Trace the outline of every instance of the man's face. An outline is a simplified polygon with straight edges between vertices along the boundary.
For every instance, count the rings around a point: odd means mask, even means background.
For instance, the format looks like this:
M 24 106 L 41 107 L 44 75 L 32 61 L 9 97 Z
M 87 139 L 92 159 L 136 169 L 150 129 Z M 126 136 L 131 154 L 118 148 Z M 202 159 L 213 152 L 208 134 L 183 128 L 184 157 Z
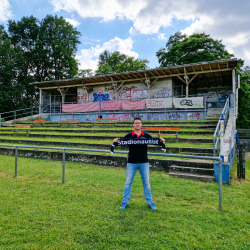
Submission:
M 133 124 L 135 130 L 140 130 L 142 128 L 142 124 L 141 120 L 135 120 Z

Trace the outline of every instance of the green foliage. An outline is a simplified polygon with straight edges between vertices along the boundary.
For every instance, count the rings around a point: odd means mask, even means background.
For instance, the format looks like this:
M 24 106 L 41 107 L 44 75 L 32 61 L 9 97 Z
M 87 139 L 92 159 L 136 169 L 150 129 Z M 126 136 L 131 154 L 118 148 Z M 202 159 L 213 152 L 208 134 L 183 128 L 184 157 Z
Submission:
M 10 109 L 14 109 L 18 107 L 22 108 L 26 107 L 23 102 L 22 89 L 18 80 L 18 77 L 20 73 L 20 69 L 22 64 L 22 51 L 19 49 L 12 46 L 11 41 L 8 35 L 3 26 L 0 26 L 0 85 L 0 113 L 3 112 L 9 111 Z
M 225 49 L 225 47 L 222 43 L 221 44 L 222 40 L 215 40 L 210 37 L 211 36 L 204 33 L 198 33 L 188 36 L 178 31 L 175 35 L 171 36 L 166 44 L 166 48 L 160 49 L 156 54 L 161 67 L 165 67 L 169 66 L 186 64 L 206 61 L 210 61 L 223 59 L 227 59 L 233 57 L 233 55 L 228 53 Z
M 147 66 L 148 60 L 144 59 L 135 59 L 134 57 L 130 57 L 126 55 L 122 54 L 118 51 L 111 53 L 107 51 L 104 51 L 99 57 L 99 61 L 98 68 L 96 72 L 96 75 L 102 75 L 116 73 L 126 72 L 138 70 L 143 70 L 147 68 Z
M 94 76 L 94 73 L 92 69 L 81 69 L 83 70 L 78 70 L 77 78 L 88 77 L 92 76 L 93 74 Z
M 250 107 L 250 84 L 249 86 L 250 80 L 250 70 L 249 66 L 246 66 L 246 67 L 240 70 L 238 70 L 238 72 L 240 75 L 240 88 L 238 91 L 238 103 L 239 103 L 238 107 L 238 111 L 237 128 L 242 128 L 249 129 L 250 123 L 250 111 L 249 113 Z
M 29 83 L 36 82 L 72 78 L 78 74 L 78 63 L 75 57 L 77 46 L 80 42 L 79 40 L 80 34 L 77 30 L 62 17 L 48 15 L 41 21 L 34 17 L 24 17 L 19 21 L 9 20 L 8 25 L 8 32 L 4 31 L 3 26 L 0 26 L 0 53 L 2 56 L 0 59 L 0 80 L 3 84 L 0 85 L 0 112 L 5 112 L 11 110 L 32 107 L 38 104 L 38 95 L 37 90 Z

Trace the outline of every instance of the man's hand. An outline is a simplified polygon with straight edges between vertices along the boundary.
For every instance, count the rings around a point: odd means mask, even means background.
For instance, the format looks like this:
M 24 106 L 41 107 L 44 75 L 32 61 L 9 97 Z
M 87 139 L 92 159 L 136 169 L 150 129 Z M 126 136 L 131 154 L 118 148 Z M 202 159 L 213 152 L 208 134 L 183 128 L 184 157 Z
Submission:
M 161 142 L 165 142 L 165 139 L 161 137 L 159 137 L 160 141 Z
M 117 143 L 119 139 L 119 138 L 116 137 L 113 141 L 115 143 Z

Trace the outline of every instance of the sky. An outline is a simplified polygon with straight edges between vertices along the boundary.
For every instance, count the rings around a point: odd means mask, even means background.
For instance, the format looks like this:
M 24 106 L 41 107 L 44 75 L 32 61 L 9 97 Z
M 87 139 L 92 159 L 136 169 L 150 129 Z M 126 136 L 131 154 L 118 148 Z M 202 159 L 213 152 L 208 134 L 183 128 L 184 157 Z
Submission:
M 79 69 L 89 69 L 96 70 L 100 53 L 106 50 L 113 52 L 118 50 L 122 53 L 137 58 L 149 60 L 148 68 L 155 68 L 159 66 L 158 59 L 155 54 L 159 49 L 164 48 L 169 37 L 179 31 L 188 35 L 199 32 L 204 32 L 209 35 L 214 39 L 222 40 L 227 50 L 237 58 L 245 60 L 245 66 L 250 65 L 250 0 L 240 0 L 236 1 L 230 0 L 159 0 L 25 0 L 0 0 L 0 24 L 4 24 L 7 30 L 7 21 L 10 19 L 18 21 L 24 16 L 28 17 L 32 15 L 41 20 L 47 15 L 54 15 L 61 16 L 73 25 L 82 34 L 76 57 L 80 63 Z

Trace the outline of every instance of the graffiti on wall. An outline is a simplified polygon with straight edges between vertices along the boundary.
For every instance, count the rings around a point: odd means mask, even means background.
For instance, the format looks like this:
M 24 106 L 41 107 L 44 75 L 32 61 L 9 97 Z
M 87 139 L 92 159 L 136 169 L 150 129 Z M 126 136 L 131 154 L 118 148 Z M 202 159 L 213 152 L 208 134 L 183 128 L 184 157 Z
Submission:
M 123 100 L 139 100 L 145 98 L 149 97 L 148 96 L 148 90 L 144 89 L 140 90 L 142 89 L 139 89 L 135 90 L 127 90 L 123 91 L 120 95 L 120 98 Z
M 51 121 L 54 121 L 59 122 L 60 121 L 60 117 L 57 115 L 51 115 Z
M 232 92 L 233 91 L 227 90 L 225 91 L 211 91 L 200 93 L 199 92 L 199 96 L 207 95 L 207 99 L 213 99 L 215 101 L 226 101 L 226 100 Z M 212 100 L 207 100 L 210 101 Z
M 182 113 L 174 112 L 168 112 L 166 113 L 167 119 L 172 120 L 179 120 L 183 119 L 183 115 L 180 114 Z
M 102 114 L 102 118 L 116 118 L 120 121 L 125 120 L 129 120 L 129 114 Z
M 93 121 L 93 119 L 97 119 L 98 117 L 98 115 L 96 114 L 90 114 L 92 115 L 87 115 L 87 121 Z
M 104 92 L 114 91 L 114 87 L 110 86 L 111 87 L 106 87 L 104 88 Z
M 132 86 L 128 87 L 123 87 L 123 90 L 133 90 L 137 88 L 136 86 Z
M 105 92 L 101 89 L 100 89 L 95 93 L 93 93 L 93 102 L 103 101 L 107 101 L 110 100 L 109 95 L 109 93 L 103 93 Z
M 152 89 L 151 97 L 154 98 L 165 98 L 171 96 L 172 94 L 171 88 L 167 87 L 159 90 L 155 89 L 157 90 L 154 90 Z
M 83 103 L 87 101 L 87 93 L 81 93 L 79 91 L 77 97 L 78 103 Z
M 133 112 L 131 114 L 131 118 L 134 119 L 135 117 L 139 117 L 143 120 L 146 120 L 147 119 L 147 115 L 145 113 Z
M 187 116 L 188 120 L 202 120 L 202 114 L 198 112 L 195 113 L 195 112 L 191 113 L 187 113 Z
M 165 113 L 148 113 L 148 120 L 165 120 Z
M 84 121 L 84 115 L 74 115 L 74 119 L 81 119 L 81 121 Z

